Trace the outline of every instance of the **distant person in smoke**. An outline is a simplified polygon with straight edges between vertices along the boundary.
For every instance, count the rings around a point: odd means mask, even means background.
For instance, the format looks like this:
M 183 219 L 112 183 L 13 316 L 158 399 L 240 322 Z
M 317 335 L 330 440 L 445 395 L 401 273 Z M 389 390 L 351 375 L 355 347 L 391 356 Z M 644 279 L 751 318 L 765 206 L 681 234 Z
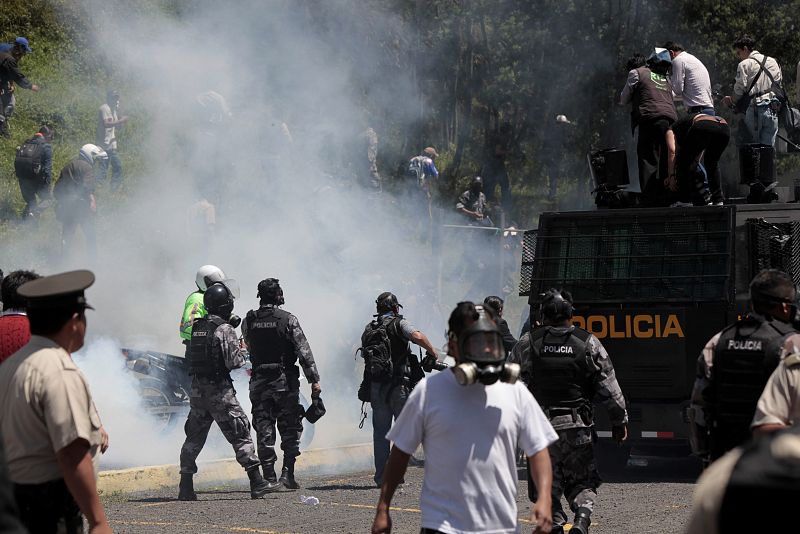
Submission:
M 257 435 L 258 454 L 265 479 L 271 483 L 279 483 L 289 489 L 296 489 L 300 487 L 294 476 L 296 459 L 300 454 L 299 445 L 303 429 L 302 422 L 305 413 L 299 399 L 299 370 L 296 363 L 300 364 L 306 379 L 311 386 L 311 399 L 318 399 L 321 393 L 320 376 L 309 344 L 296 316 L 280 308 L 285 301 L 278 279 L 268 278 L 259 282 L 257 294 L 260 300 L 259 308 L 248 312 L 242 326 L 242 334 L 249 351 L 253 369 L 249 387 L 254 427 Z M 277 457 L 274 448 L 276 441 L 276 425 L 281 438 L 281 448 L 283 452 L 283 467 L 278 480 L 274 468 Z
M 10 273 L 0 282 L 0 291 L 2 295 L 3 311 L 0 317 L 0 364 L 21 348 L 30 340 L 30 328 L 25 307 L 26 303 L 18 294 L 18 288 L 27 282 L 40 278 L 34 271 L 18 270 Z
M 364 158 L 359 158 L 361 163 L 359 171 L 359 179 L 372 189 L 379 192 L 382 188 L 382 180 L 377 167 L 378 135 L 376 131 L 369 125 L 359 136 L 364 151 L 362 154 Z
M 509 215 L 512 203 L 509 175 L 506 165 L 507 160 L 511 151 L 510 147 L 512 142 L 512 130 L 510 124 L 504 124 L 488 136 L 485 148 L 485 155 L 481 170 L 481 175 L 484 180 L 484 191 L 487 201 L 493 204 L 496 200 L 495 192 L 499 184 L 502 200 L 501 207 Z
M 18 147 L 14 162 L 15 172 L 25 205 L 21 214 L 22 218 L 38 218 L 45 205 L 45 201 L 49 201 L 52 197 L 50 187 L 52 180 L 52 167 L 53 151 L 51 143 L 53 136 L 53 130 L 46 125 L 42 125 L 38 132 Z
M 433 189 L 438 182 L 439 173 L 434 163 L 439 153 L 432 147 L 426 147 L 421 154 L 410 159 L 406 175 L 415 182 L 410 187 L 412 217 L 416 218 L 420 226 L 429 234 L 433 229 L 433 214 L 432 197 Z M 427 220 L 427 229 L 425 226 Z
M 517 340 L 510 331 L 507 321 L 503 318 L 504 300 L 498 296 L 487 296 L 483 303 L 485 307 L 490 308 L 494 312 L 495 320 L 502 337 L 502 343 L 506 353 L 506 357 L 510 353 L 516 344 Z
M 473 226 L 491 226 L 492 222 L 486 212 L 486 197 L 483 192 L 483 181 L 480 176 L 476 176 L 472 180 L 469 188 L 460 195 L 455 209 L 466 218 L 466 224 Z
M 127 116 L 118 117 L 120 98 L 119 92 L 114 89 L 108 89 L 105 102 L 99 107 L 98 116 L 98 122 L 96 134 L 96 144 L 106 152 L 107 158 L 100 161 L 97 167 L 96 179 L 98 183 L 104 182 L 110 164 L 112 171 L 111 186 L 112 190 L 118 189 L 122 181 L 122 165 L 118 153 L 118 147 L 116 127 L 125 124 L 128 120 Z
M 708 70 L 698 58 L 685 51 L 681 45 L 673 41 L 667 41 L 663 46 L 669 53 L 672 60 L 672 67 L 670 77 L 671 84 L 674 96 L 682 101 L 688 113 L 701 113 L 712 116 L 716 114 L 714 108 L 712 87 Z
M 24 55 L 33 52 L 26 37 L 17 37 L 10 49 L 6 48 L 0 52 L 0 136 L 10 137 L 9 121 L 15 109 L 15 100 L 14 91 L 16 85 L 35 92 L 39 91 L 39 86 L 30 82 L 19 69 L 18 63 Z
M 84 532 L 84 515 L 92 534 L 111 533 L 96 487 L 98 457 L 107 450 L 109 442 L 93 400 L 87 381 L 72 359 L 72 354 L 83 348 L 87 327 L 86 311 L 93 308 L 87 303 L 84 292 L 94 281 L 93 272 L 81 270 L 40 278 L 27 282 L 18 288 L 18 295 L 25 300 L 31 333 L 30 341 L 0 366 L 0 426 L 9 472 L 22 522 L 31 533 Z
M 81 226 L 85 238 L 88 255 L 92 260 L 97 257 L 95 219 L 97 208 L 94 194 L 95 188 L 95 180 L 93 165 L 96 161 L 101 161 L 107 157 L 105 152 L 94 144 L 85 144 L 79 151 L 78 156 L 65 165 L 53 189 L 53 195 L 56 200 L 56 217 L 62 224 L 62 252 L 66 252 L 72 249 L 74 245 L 73 240 L 78 226 Z
M 223 271 L 218 267 L 214 265 L 203 265 L 197 270 L 195 279 L 197 290 L 189 294 L 185 302 L 182 316 L 179 327 L 179 333 L 182 343 L 186 346 L 187 354 L 192 332 L 192 326 L 195 320 L 205 317 L 207 313 L 203 303 L 204 295 L 208 287 L 216 283 L 225 283 L 226 277 Z
M 638 129 L 637 153 L 642 204 L 646 206 L 667 206 L 669 197 L 664 186 L 674 155 L 674 139 L 670 127 L 677 119 L 677 114 L 673 100 L 669 77 L 672 61 L 668 50 L 657 49 L 647 58 L 646 65 L 629 71 L 627 80 L 620 96 L 620 105 L 632 104 L 632 126 Z

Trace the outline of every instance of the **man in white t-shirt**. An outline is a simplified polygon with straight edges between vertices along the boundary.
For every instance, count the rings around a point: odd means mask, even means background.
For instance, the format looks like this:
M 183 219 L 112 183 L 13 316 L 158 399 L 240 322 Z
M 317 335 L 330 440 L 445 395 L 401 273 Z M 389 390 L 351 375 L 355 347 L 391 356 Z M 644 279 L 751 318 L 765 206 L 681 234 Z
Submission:
M 449 353 L 458 363 L 457 367 L 425 378 L 413 390 L 387 438 L 394 442 L 385 470 L 372 534 L 389 533 L 392 525 L 389 510 L 392 497 L 405 472 L 410 455 L 422 443 L 426 457 L 424 479 L 420 501 L 422 534 L 446 533 L 451 534 L 489 532 L 500 534 L 517 532 L 517 476 L 515 452 L 517 447 L 523 449 L 529 460 L 531 475 L 541 496 L 531 510 L 535 533 L 549 533 L 552 523 L 550 494 L 552 471 L 547 447 L 558 438 L 535 399 L 521 382 L 515 382 L 520 369 L 514 364 L 506 364 L 501 334 L 488 312 L 468 302 L 458 303 L 449 320 Z

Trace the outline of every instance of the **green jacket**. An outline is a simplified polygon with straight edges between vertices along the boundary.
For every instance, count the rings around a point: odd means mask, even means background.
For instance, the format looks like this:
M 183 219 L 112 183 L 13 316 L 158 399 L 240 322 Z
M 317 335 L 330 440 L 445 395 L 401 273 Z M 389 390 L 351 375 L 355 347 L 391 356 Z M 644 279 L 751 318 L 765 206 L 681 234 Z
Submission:
M 187 341 L 191 340 L 192 325 L 195 320 L 206 316 L 207 312 L 203 303 L 204 293 L 198 290 L 189 295 L 186 300 L 184 309 L 179 329 L 181 339 Z

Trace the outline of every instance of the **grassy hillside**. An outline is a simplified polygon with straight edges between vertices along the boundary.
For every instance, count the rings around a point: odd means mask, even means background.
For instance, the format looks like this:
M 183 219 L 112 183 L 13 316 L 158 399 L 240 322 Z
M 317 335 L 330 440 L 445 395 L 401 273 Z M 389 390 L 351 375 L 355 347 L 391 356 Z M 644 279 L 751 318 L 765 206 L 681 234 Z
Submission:
M 125 89 L 119 85 L 120 75 L 107 64 L 86 30 L 89 20 L 77 3 L 67 0 L 3 0 L 0 16 L 0 42 L 11 42 L 18 34 L 29 39 L 33 53 L 27 55 L 19 62 L 20 70 L 34 83 L 42 87 L 38 93 L 20 88 L 16 90 L 17 107 L 11 122 L 11 139 L 0 138 L 0 232 L 14 231 L 15 221 L 23 205 L 13 167 L 16 147 L 38 130 L 41 124 L 47 124 L 55 129 L 53 175 L 55 181 L 64 164 L 74 157 L 82 144 L 94 142 L 98 108 L 104 102 L 106 89 L 110 86 L 118 87 L 125 98 Z M 142 136 L 135 117 L 118 135 L 125 174 L 131 174 L 139 167 L 134 147 Z M 109 195 L 106 189 L 98 191 L 99 198 Z M 122 101 L 129 109 L 134 102 Z

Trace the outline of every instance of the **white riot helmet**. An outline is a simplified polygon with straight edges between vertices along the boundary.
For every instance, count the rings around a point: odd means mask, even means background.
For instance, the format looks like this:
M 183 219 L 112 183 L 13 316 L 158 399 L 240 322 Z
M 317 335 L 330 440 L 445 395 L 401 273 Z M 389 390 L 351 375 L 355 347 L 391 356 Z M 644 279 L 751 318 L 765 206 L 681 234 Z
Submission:
M 93 144 L 84 144 L 79 151 L 79 156 L 82 157 L 91 164 L 93 164 L 96 158 L 107 159 L 107 154 L 104 150 L 97 146 Z
M 196 284 L 201 291 L 205 292 L 207 288 L 215 283 L 220 283 L 225 281 L 225 274 L 221 269 L 213 265 L 204 265 L 198 269 L 196 276 Z

